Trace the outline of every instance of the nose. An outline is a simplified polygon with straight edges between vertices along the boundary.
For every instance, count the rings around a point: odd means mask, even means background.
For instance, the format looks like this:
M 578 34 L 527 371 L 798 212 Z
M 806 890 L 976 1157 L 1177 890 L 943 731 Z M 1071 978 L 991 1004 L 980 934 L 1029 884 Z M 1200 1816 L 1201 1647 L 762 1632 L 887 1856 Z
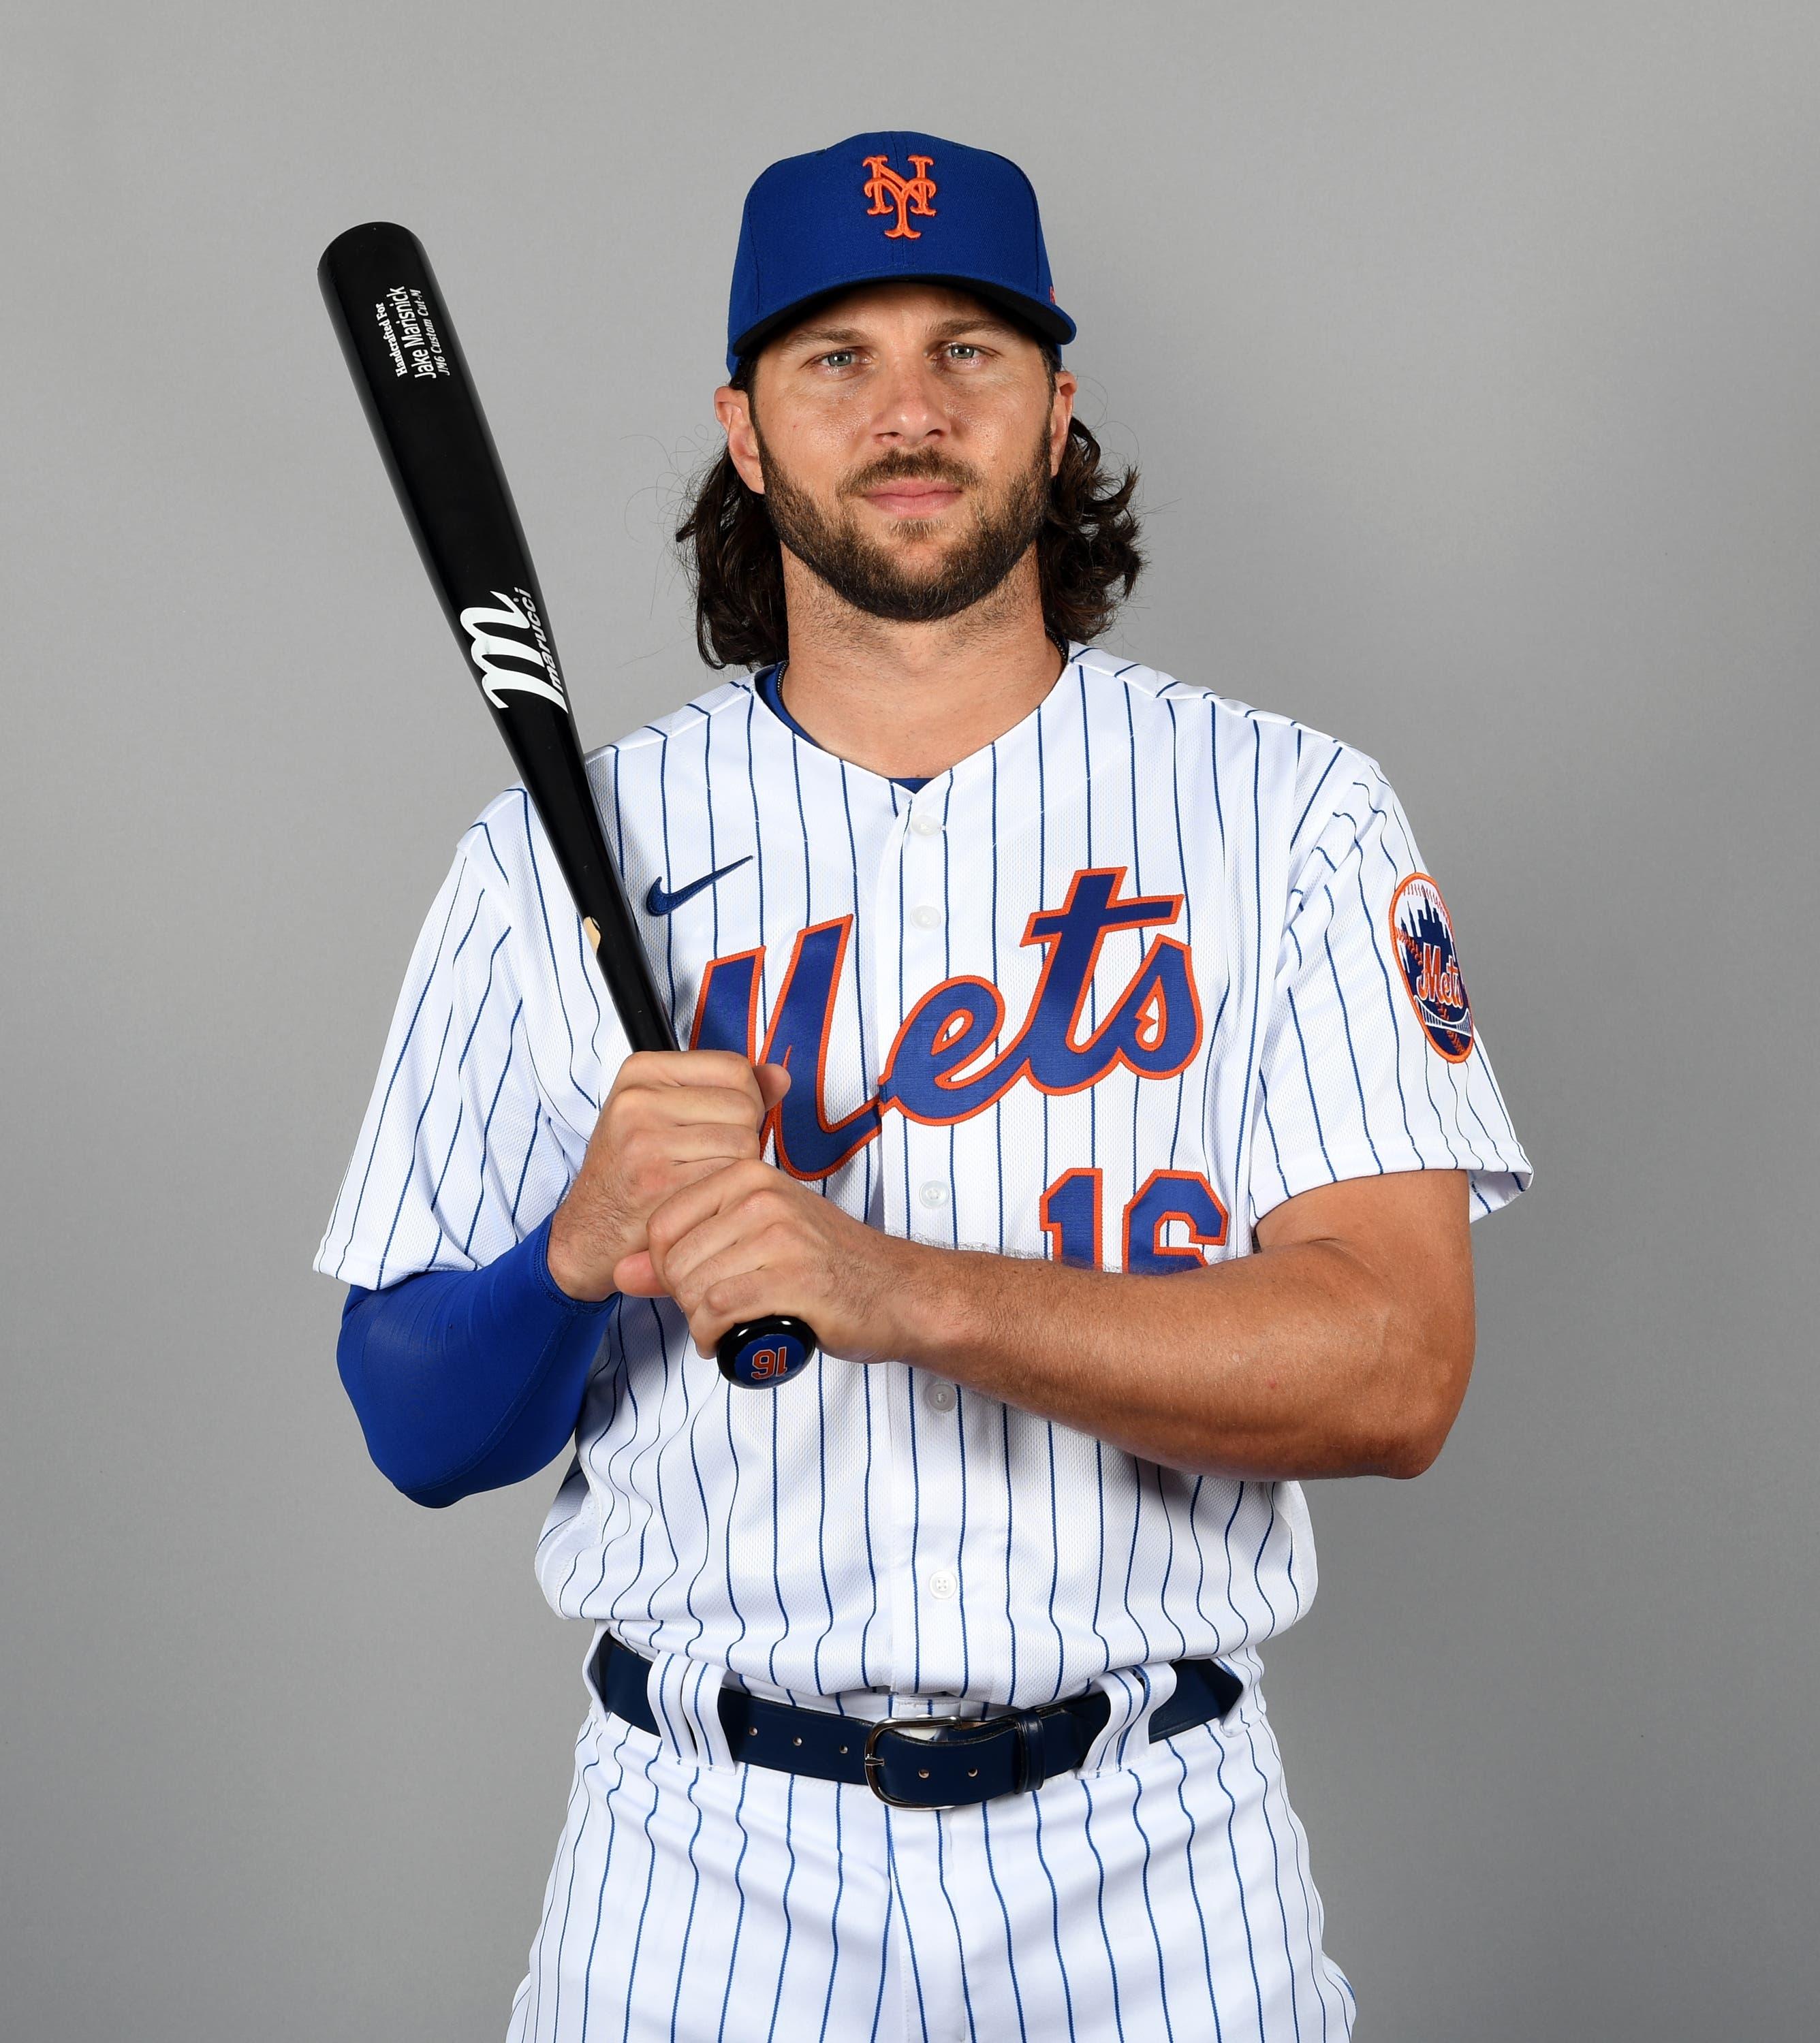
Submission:
M 878 385 L 878 402 L 873 424 L 874 437 L 891 446 L 911 450 L 938 441 L 946 435 L 950 427 L 937 373 L 920 351 L 908 351 L 888 360 Z

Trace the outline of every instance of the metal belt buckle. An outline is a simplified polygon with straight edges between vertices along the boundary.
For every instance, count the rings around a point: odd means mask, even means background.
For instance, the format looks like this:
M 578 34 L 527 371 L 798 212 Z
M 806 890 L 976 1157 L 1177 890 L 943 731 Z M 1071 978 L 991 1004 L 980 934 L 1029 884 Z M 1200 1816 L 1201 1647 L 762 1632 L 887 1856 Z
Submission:
M 964 1727 L 982 1735 L 996 1734 L 996 1727 L 1016 1712 L 1000 1712 L 986 1716 L 935 1715 L 882 1719 L 874 1723 L 866 1737 L 864 1754 L 864 1769 L 866 1784 L 876 1797 L 892 1807 L 938 1810 L 964 1806 L 959 1803 L 912 1801 L 896 1796 L 887 1792 L 883 1781 L 885 1761 L 876 1752 L 879 1740 L 889 1732 L 912 1741 L 932 1746 L 943 1742 L 939 1733 Z

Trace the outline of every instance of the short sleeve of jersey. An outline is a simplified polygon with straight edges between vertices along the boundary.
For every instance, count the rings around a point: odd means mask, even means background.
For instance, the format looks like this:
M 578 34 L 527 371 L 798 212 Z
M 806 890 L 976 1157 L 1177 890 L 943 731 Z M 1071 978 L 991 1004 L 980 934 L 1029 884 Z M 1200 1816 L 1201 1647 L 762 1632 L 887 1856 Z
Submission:
M 472 1269 L 490 1263 L 535 1228 L 553 1209 L 572 1180 L 574 1138 L 548 1111 L 532 1060 L 530 1019 L 515 954 L 512 889 L 481 827 L 464 844 L 425 921 L 412 956 L 352 1159 L 314 1264 L 318 1271 L 373 1290 L 427 1269 Z
M 1342 1179 L 1418 1169 L 1458 1169 L 1468 1172 L 1473 1218 L 1510 1202 L 1528 1185 L 1531 1169 L 1508 1117 L 1469 1002 L 1446 905 L 1421 858 L 1397 798 L 1372 761 L 1344 748 L 1311 760 L 1306 778 L 1313 783 L 1290 849 L 1286 914 L 1258 1085 L 1251 1199 L 1254 1221 L 1289 1197 Z

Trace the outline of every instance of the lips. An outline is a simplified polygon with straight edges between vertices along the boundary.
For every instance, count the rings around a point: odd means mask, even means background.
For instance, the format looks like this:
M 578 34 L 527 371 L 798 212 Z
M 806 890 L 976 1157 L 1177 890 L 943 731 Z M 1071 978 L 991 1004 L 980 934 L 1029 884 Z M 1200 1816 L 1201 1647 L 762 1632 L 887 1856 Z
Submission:
M 886 515 L 900 518 L 929 517 L 959 500 L 962 492 L 953 485 L 907 480 L 892 483 L 866 493 L 867 502 Z

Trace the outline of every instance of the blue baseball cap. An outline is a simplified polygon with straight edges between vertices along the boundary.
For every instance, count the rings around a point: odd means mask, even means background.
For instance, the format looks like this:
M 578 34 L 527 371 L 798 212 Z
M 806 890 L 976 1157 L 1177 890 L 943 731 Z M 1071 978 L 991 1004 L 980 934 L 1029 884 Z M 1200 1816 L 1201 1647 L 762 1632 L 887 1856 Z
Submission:
M 957 284 L 997 305 L 1058 346 L 1075 338 L 1075 324 L 1056 304 L 1035 194 L 1026 175 L 1005 157 L 920 133 L 897 131 L 858 135 L 829 148 L 778 161 L 758 176 L 746 199 L 730 296 L 728 352 L 729 374 L 811 300 L 858 285 L 907 278 Z

